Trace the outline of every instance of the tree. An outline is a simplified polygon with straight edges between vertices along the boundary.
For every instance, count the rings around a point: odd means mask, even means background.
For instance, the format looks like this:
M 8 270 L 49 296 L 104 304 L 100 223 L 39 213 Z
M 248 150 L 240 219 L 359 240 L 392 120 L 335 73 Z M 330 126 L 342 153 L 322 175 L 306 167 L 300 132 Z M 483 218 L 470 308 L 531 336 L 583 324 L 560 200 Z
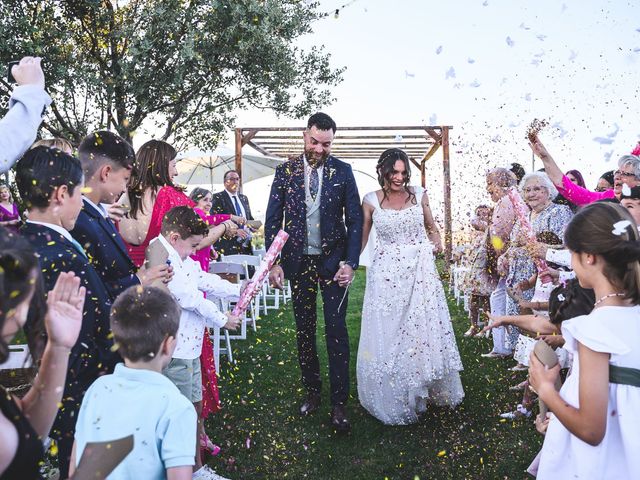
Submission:
M 87 132 L 98 129 L 114 129 L 129 141 L 146 119 L 162 132 L 161 138 L 202 147 L 214 147 L 225 129 L 233 124 L 233 110 L 254 107 L 272 109 L 278 114 L 300 117 L 332 101 L 331 87 L 340 82 L 343 69 L 332 69 L 329 63 L 330 56 L 320 46 L 304 50 L 295 46 L 295 40 L 311 32 L 312 23 L 326 15 L 318 11 L 318 4 L 299 0 L 94 0 L 85 1 L 15 0 L 0 3 L 0 61 L 7 62 L 28 54 L 42 56 L 49 92 L 54 100 L 42 126 L 53 135 L 64 137 L 77 144 Z M 8 97 L 11 88 L 3 79 L 0 83 L 1 95 Z

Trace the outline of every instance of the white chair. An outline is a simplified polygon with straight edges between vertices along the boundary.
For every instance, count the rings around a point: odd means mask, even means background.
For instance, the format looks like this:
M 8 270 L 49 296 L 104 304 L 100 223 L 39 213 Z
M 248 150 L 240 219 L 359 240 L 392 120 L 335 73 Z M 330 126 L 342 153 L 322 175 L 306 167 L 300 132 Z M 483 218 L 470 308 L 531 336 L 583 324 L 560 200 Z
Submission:
M 261 263 L 261 257 L 253 255 L 236 254 L 234 255 L 223 255 L 221 258 L 222 262 L 226 262 L 238 264 L 244 266 L 245 270 L 245 278 L 250 281 L 249 268 L 250 265 L 257 269 Z M 264 295 L 264 282 L 258 293 L 252 301 L 251 307 L 252 311 L 251 319 L 253 330 L 256 331 L 256 319 L 258 315 L 261 301 L 266 302 Z M 265 305 L 264 311 L 266 315 L 266 307 Z
M 216 368 L 219 369 L 219 358 L 221 353 L 225 353 L 232 364 L 233 362 L 233 356 L 231 346 L 231 339 L 246 339 L 246 326 L 243 320 L 241 327 L 241 334 L 232 336 L 227 329 L 214 328 L 211 337 L 214 349 L 214 355 L 216 363 Z M 240 283 L 240 276 L 244 274 L 244 268 L 237 264 L 218 262 L 210 262 L 209 272 L 214 274 L 235 275 L 237 283 Z M 229 301 L 217 299 L 222 312 L 227 312 L 230 308 Z M 220 345 L 221 339 L 221 330 L 223 330 L 226 345 L 225 349 L 221 349 Z
M 291 298 L 291 288 L 289 280 L 285 280 L 283 290 L 275 289 L 270 286 L 268 280 L 266 282 L 265 280 L 264 295 L 265 300 L 273 300 L 274 304 L 270 305 L 265 301 L 263 305 L 265 315 L 269 309 L 279 309 L 280 305 L 280 297 L 285 305 Z M 266 251 L 263 247 L 262 249 L 254 249 L 254 255 L 262 258 L 266 255 Z

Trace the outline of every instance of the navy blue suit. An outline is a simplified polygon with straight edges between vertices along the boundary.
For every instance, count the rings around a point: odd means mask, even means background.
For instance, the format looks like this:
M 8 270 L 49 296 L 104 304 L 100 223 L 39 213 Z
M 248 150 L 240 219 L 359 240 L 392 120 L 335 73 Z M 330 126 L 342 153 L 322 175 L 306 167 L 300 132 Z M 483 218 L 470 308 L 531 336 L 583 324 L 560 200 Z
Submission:
M 244 246 L 236 237 L 229 239 L 222 237 L 213 245 L 216 251 L 224 255 L 245 254 L 252 255 L 253 251 L 251 244 Z M 226 214 L 237 215 L 235 206 L 226 190 L 221 191 L 212 195 L 212 201 L 211 214 Z M 254 220 L 250 208 L 248 199 L 245 195 L 238 193 L 239 200 L 244 209 L 247 220 Z
M 84 306 L 82 325 L 78 339 L 71 351 L 61 408 L 58 413 L 50 435 L 58 441 L 61 478 L 66 478 L 68 470 L 68 462 L 71 452 L 77 414 L 85 392 L 95 379 L 103 374 L 112 372 L 116 363 L 122 361 L 119 355 L 112 351 L 113 341 L 110 337 L 109 315 L 112 299 L 99 276 L 83 254 L 66 238 L 54 230 L 42 225 L 27 222 L 21 229 L 22 235 L 28 239 L 38 254 L 46 291 L 52 290 L 60 273 L 71 271 L 76 274 L 87 291 Z
M 289 161 L 277 168 L 267 209 L 265 227 L 265 242 L 268 249 L 279 229 L 284 229 L 290 236 L 281 253 L 280 262 L 286 277 L 291 280 L 293 305 L 297 329 L 298 352 L 303 384 L 309 392 L 318 393 L 321 387 L 319 364 L 316 347 L 316 301 L 318 285 L 321 289 L 324 309 L 325 333 L 329 358 L 329 372 L 331 387 L 331 404 L 345 404 L 349 390 L 349 343 L 345 320 L 346 315 L 347 297 L 340 307 L 345 290 L 332 280 L 339 267 L 340 261 L 345 261 L 355 270 L 358 266 L 361 247 L 363 218 L 360 199 L 351 166 L 330 155 L 324 163 L 321 192 L 320 211 L 321 255 L 304 255 L 304 248 L 307 236 L 304 176 L 304 161 L 302 157 Z
M 125 244 L 110 219 L 106 218 L 93 206 L 83 199 L 83 207 L 71 232 L 72 237 L 81 244 L 88 255 L 93 266 L 98 273 L 113 298 L 115 298 L 127 288 L 140 283 L 136 273 L 137 269 L 130 258 Z

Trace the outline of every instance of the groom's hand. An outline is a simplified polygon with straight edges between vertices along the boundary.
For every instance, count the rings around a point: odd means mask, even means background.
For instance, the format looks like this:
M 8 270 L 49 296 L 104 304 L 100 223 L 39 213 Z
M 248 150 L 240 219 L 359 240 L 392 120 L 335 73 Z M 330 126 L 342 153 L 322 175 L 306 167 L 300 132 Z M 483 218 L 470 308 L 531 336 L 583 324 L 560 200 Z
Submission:
M 269 273 L 269 281 L 272 287 L 279 288 L 281 291 L 284 287 L 284 273 L 282 268 L 278 265 L 274 265 L 271 269 Z
M 345 263 L 344 262 L 336 273 L 333 280 L 338 282 L 339 286 L 344 288 L 348 286 L 351 282 L 354 276 L 354 272 L 351 266 Z

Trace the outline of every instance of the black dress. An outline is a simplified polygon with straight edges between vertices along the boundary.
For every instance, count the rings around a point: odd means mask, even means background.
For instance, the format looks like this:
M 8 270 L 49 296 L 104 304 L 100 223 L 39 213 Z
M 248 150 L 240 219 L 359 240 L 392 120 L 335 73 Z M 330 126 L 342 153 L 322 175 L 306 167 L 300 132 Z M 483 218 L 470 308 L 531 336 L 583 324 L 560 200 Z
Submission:
M 0 476 L 0 480 L 22 480 L 41 479 L 39 468 L 44 456 L 44 451 L 42 442 L 29 422 L 20 410 L 11 396 L 4 388 L 0 387 L 0 410 L 5 417 L 13 424 L 17 431 L 18 435 L 18 446 L 17 451 L 11 463 L 6 471 Z

